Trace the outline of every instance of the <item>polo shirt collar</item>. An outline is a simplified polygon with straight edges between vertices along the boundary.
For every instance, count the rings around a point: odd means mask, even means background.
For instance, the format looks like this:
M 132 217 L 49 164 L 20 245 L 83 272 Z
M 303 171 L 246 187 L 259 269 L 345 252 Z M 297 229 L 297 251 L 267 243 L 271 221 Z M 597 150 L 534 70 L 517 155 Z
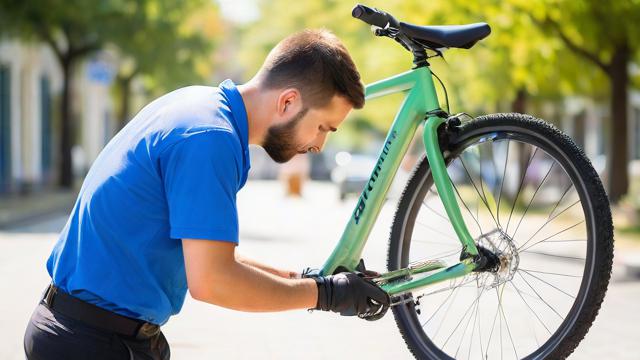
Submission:
M 244 148 L 248 147 L 248 117 L 243 99 L 234 82 L 230 79 L 226 79 L 218 86 L 222 90 L 228 99 L 234 122 L 239 134 Z
M 239 135 L 241 141 L 245 163 L 245 168 L 250 168 L 250 163 L 248 145 L 248 117 L 243 99 L 234 82 L 230 79 L 227 79 L 220 83 L 219 87 L 227 98 L 228 99 L 233 119 L 233 125 Z

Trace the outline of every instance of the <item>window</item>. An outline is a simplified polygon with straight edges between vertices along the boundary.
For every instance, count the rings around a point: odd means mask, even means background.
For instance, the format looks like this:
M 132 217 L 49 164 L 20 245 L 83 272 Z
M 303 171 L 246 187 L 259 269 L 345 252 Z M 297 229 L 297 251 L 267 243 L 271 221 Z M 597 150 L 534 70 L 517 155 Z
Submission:
M 41 164 L 43 179 L 46 181 L 51 168 L 52 157 L 51 140 L 52 136 L 51 115 L 51 102 L 50 83 L 48 77 L 45 75 L 40 78 L 40 97 L 41 119 Z
M 10 70 L 8 67 L 0 65 L 0 193 L 8 192 L 10 183 L 11 173 L 11 111 L 10 107 L 11 103 L 10 84 Z

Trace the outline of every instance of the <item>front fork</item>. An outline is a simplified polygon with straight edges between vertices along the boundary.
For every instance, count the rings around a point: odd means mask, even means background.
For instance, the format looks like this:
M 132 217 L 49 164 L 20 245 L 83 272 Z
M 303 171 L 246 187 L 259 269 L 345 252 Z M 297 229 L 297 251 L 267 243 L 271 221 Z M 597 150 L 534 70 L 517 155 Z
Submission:
M 439 129 L 447 132 L 451 128 L 460 124 L 460 119 L 456 116 L 447 117 L 447 113 L 439 109 L 427 113 L 423 135 L 427 158 L 436 188 L 458 238 L 463 246 L 460 263 L 450 266 L 440 261 L 426 261 L 412 265 L 408 267 L 383 274 L 374 280 L 393 298 L 415 290 L 443 281 L 464 276 L 476 269 L 479 265 L 481 257 L 473 239 L 470 234 L 463 219 L 450 178 L 447 171 L 439 140 Z M 415 279 L 411 276 L 418 274 L 439 269 L 439 271 L 428 276 Z

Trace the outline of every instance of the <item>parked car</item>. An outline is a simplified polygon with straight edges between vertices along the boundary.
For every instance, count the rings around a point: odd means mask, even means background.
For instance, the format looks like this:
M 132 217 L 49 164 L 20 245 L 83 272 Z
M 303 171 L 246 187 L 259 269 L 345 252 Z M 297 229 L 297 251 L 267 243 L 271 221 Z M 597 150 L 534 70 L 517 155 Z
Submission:
M 377 161 L 377 157 L 371 155 L 361 154 L 352 154 L 343 150 L 335 155 L 335 159 L 337 166 L 331 171 L 331 180 L 338 185 L 340 199 L 343 200 L 350 194 L 360 194 L 366 184 Z

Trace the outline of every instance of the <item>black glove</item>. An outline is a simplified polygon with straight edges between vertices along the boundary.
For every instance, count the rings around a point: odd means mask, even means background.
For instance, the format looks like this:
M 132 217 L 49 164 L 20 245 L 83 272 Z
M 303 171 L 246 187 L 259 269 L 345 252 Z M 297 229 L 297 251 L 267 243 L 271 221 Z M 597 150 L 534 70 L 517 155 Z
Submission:
M 360 262 L 356 268 L 355 272 L 359 274 L 361 273 L 365 279 L 373 279 L 379 277 L 381 274 L 375 271 L 366 269 L 363 260 L 360 260 Z M 316 268 L 307 267 L 299 274 L 291 275 L 292 278 L 313 278 L 321 276 L 320 274 L 321 270 Z M 344 271 L 337 271 L 340 272 L 346 272 Z
M 316 281 L 318 288 L 318 301 L 315 309 L 320 310 L 338 312 L 344 316 L 352 316 L 356 315 L 361 318 L 369 320 L 376 320 L 382 317 L 388 309 L 390 302 L 388 294 L 373 282 L 365 278 L 364 274 L 356 272 L 344 272 L 335 275 L 325 276 L 309 276 Z

